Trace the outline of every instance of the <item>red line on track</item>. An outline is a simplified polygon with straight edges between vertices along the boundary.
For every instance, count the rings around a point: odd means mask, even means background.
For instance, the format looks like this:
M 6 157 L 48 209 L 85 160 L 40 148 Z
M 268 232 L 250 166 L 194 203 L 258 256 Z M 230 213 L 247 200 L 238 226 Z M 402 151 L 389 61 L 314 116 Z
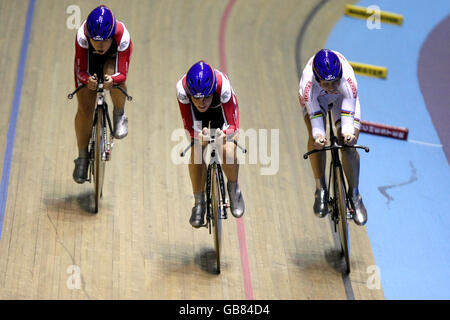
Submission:
M 244 286 L 245 296 L 247 300 L 254 300 L 253 291 L 251 279 L 246 240 L 244 222 L 243 218 L 236 219 L 238 237 L 239 239 L 240 254 L 244 281 Z M 236 0 L 230 0 L 222 16 L 220 24 L 219 37 L 219 49 L 220 69 L 225 73 L 227 73 L 226 65 L 225 42 L 226 27 L 229 15 Z

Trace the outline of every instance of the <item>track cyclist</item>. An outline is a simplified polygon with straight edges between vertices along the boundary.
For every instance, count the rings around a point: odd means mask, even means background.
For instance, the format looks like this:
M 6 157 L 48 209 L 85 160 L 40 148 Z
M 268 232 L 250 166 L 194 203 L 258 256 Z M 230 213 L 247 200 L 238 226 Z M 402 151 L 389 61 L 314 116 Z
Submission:
M 326 49 L 322 49 L 309 59 L 303 71 L 299 87 L 299 99 L 302 107 L 304 119 L 309 134 L 308 145 L 308 150 L 324 148 L 327 141 L 325 131 L 326 125 L 325 118 L 329 107 L 334 106 L 332 111 L 339 137 L 339 144 L 353 145 L 357 142 L 359 134 L 361 114 L 360 103 L 357 90 L 357 82 L 352 67 L 343 55 L 336 51 Z M 349 185 L 349 195 L 352 199 L 355 206 L 355 211 L 353 215 L 353 219 L 357 225 L 364 225 L 367 221 L 367 212 L 358 188 L 359 182 L 360 160 L 357 150 L 352 148 L 345 148 L 341 150 L 343 168 Z M 315 215 L 319 217 L 325 217 L 328 213 L 328 192 L 325 179 L 326 158 L 325 153 L 317 153 L 310 156 L 310 162 L 316 183 L 315 200 L 313 208 Z
M 222 152 L 218 152 L 227 160 L 222 163 L 223 170 L 227 178 L 227 188 L 230 200 L 231 211 L 234 217 L 239 218 L 244 214 L 245 208 L 244 200 L 238 182 L 239 165 L 237 161 L 236 146 L 232 140 L 237 138 L 239 127 L 239 111 L 238 102 L 227 76 L 219 70 L 214 69 L 204 61 L 197 61 L 178 82 L 176 86 L 178 102 L 185 129 L 192 140 L 201 144 L 203 150 L 209 140 L 208 126 L 215 129 L 216 140 L 222 141 Z M 206 165 L 202 156 L 203 152 L 194 152 L 199 149 L 194 146 L 191 150 L 189 173 L 193 190 L 195 202 L 189 222 L 195 229 L 204 225 L 204 219 L 206 208 L 205 192 L 206 176 Z
M 93 122 L 93 114 L 95 107 L 97 83 L 99 76 L 103 75 L 104 81 L 104 89 L 109 90 L 114 107 L 113 115 L 114 137 L 122 140 L 128 133 L 128 119 L 124 113 L 125 97 L 118 89 L 112 89 L 112 85 L 119 85 L 126 90 L 126 80 L 132 52 L 132 44 L 129 32 L 123 23 L 116 19 L 113 13 L 108 7 L 101 5 L 92 10 L 77 32 L 75 43 L 75 59 L 74 63 L 75 81 L 75 86 L 87 85 L 77 93 L 78 108 L 75 120 L 75 128 L 79 155 L 75 162 L 75 168 L 73 172 L 73 177 L 76 183 L 84 183 L 87 178 L 89 163 L 88 146 L 91 134 Z

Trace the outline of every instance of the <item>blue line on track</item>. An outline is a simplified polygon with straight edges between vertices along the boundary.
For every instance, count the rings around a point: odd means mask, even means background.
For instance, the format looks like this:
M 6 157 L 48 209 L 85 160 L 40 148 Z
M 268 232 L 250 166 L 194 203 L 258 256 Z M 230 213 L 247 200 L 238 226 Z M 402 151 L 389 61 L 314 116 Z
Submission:
M 14 95 L 10 117 L 4 158 L 2 175 L 0 187 L 0 240 L 2 231 L 5 213 L 8 191 L 11 163 L 13 151 L 15 134 L 20 105 L 25 68 L 27 57 L 28 47 L 31 31 L 34 10 L 35 4 L 35 0 L 30 0 L 29 3 L 26 18 L 26 23 L 21 46 L 20 57 L 16 78 L 16 81 Z

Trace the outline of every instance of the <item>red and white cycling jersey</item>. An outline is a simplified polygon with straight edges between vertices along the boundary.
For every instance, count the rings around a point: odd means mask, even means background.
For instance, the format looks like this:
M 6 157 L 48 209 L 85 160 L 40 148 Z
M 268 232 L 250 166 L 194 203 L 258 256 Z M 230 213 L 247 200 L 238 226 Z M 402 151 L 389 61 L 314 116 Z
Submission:
M 239 131 L 239 111 L 238 102 L 233 90 L 230 82 L 226 75 L 218 70 L 214 69 L 217 81 L 217 88 L 213 95 L 213 99 L 210 107 L 204 112 L 199 112 L 193 104 L 191 98 L 187 93 L 185 89 L 186 83 L 186 74 L 181 78 L 176 85 L 178 102 L 185 130 L 187 130 L 192 138 L 196 138 L 203 128 L 209 125 L 213 128 L 219 128 L 229 136 L 233 135 Z
M 112 75 L 113 83 L 118 84 L 125 82 L 127 77 L 132 51 L 132 43 L 129 32 L 123 23 L 117 20 L 116 21 L 116 29 L 112 44 L 109 50 L 105 53 L 104 58 L 113 57 L 116 59 L 115 74 Z M 85 25 L 86 21 L 84 21 L 77 32 L 75 43 L 75 59 L 74 64 L 75 70 L 75 82 L 77 87 L 80 83 L 87 84 L 88 80 L 91 75 L 89 72 L 91 61 L 95 54 L 92 47 L 89 42 L 85 32 Z
M 361 112 L 356 79 L 353 69 L 344 56 L 337 51 L 333 51 L 338 57 L 342 65 L 343 74 L 336 94 L 328 94 L 315 79 L 312 68 L 314 56 L 309 59 L 303 71 L 299 87 L 299 98 L 303 111 L 304 117 L 307 113 L 311 121 L 313 138 L 315 139 L 319 136 L 325 137 L 325 131 L 323 119 L 327 112 L 329 104 L 333 104 L 332 113 L 337 127 L 342 127 L 342 134 L 354 134 L 354 128 L 360 129 Z

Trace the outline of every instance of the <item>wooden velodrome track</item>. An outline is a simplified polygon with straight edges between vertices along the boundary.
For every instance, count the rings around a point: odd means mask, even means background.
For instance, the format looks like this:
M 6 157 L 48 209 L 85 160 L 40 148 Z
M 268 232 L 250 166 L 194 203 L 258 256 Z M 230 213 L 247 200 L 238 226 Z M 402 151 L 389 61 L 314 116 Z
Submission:
M 382 290 L 369 290 L 366 284 L 368 277 L 367 268 L 375 263 L 365 227 L 357 227 L 351 222 L 352 272 L 349 278 L 343 277 L 338 267 L 328 219 L 319 220 L 312 213 L 314 182 L 309 163 L 300 157 L 306 150 L 307 135 L 297 97 L 298 81 L 296 55 L 300 54 L 302 68 L 308 57 L 323 46 L 332 27 L 342 14 L 344 1 L 324 2 L 318 9 L 321 20 L 315 19 L 312 13 L 319 2 L 292 0 L 237 0 L 231 9 L 225 31 L 226 70 L 239 100 L 241 129 L 279 129 L 279 171 L 274 175 L 261 175 L 261 169 L 268 165 L 246 163 L 240 167 L 240 181 L 246 203 L 246 211 L 240 229 L 232 215 L 224 223 L 224 237 L 222 274 L 213 273 L 214 259 L 212 238 L 205 229 L 195 230 L 188 223 L 193 200 L 187 166 L 174 164 L 170 155 L 178 142 L 171 140 L 172 131 L 182 127 L 175 91 L 176 82 L 196 60 L 203 59 L 220 69 L 219 44 L 220 22 L 229 1 L 171 0 L 158 1 L 136 0 L 127 1 L 111 0 L 106 3 L 126 25 L 131 34 L 134 50 L 127 84 L 134 101 L 126 106 L 129 122 L 129 135 L 125 140 L 116 142 L 112 160 L 107 166 L 105 187 L 99 215 L 92 214 L 93 188 L 91 184 L 78 185 L 72 181 L 73 161 L 77 154 L 73 122 L 77 103 L 66 99 L 73 86 L 74 31 L 66 28 L 67 6 L 75 4 L 81 8 L 82 21 L 98 2 L 73 0 L 65 1 L 38 0 L 35 5 L 12 155 L 6 205 L 0 245 L 0 299 L 354 299 L 385 299 Z M 2 169 L 12 105 L 28 1 L 0 0 L 0 25 L 3 30 L 0 65 L 1 94 L 0 147 Z M 80 287 L 69 287 L 72 266 L 79 266 Z M 296 43 L 302 27 L 306 29 L 297 52 Z

